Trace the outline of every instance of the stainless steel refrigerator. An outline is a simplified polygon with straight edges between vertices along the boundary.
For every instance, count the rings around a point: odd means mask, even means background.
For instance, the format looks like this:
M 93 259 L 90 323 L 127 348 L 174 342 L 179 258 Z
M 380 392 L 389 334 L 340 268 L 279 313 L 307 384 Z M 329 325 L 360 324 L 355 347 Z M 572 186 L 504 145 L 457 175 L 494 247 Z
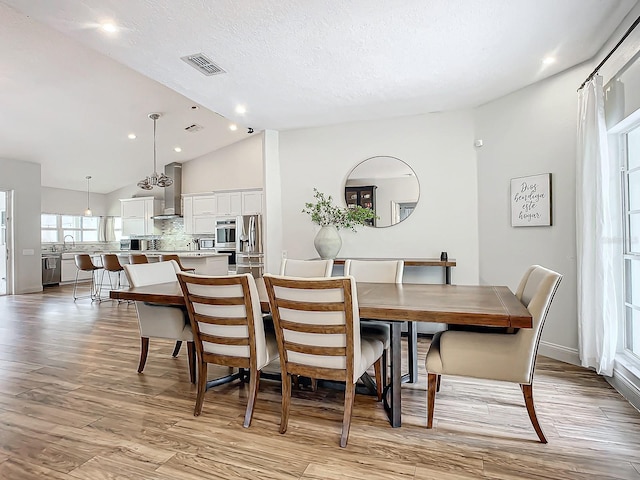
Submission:
M 250 273 L 255 277 L 262 277 L 264 270 L 263 234 L 262 215 L 246 215 L 244 216 L 239 216 L 236 221 L 236 263 L 237 273 Z

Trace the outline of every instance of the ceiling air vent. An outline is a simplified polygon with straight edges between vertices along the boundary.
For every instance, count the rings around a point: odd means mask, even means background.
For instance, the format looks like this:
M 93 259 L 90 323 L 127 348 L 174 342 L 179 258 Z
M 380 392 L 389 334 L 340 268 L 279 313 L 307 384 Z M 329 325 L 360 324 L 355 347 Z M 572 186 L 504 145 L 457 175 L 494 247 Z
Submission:
M 203 129 L 204 128 L 200 125 L 196 124 L 193 124 L 185 128 L 185 131 L 192 133 L 197 132 Z
M 181 57 L 181 59 L 205 75 L 210 76 L 223 73 L 227 73 L 225 71 L 202 53 L 198 53 L 191 55 Z

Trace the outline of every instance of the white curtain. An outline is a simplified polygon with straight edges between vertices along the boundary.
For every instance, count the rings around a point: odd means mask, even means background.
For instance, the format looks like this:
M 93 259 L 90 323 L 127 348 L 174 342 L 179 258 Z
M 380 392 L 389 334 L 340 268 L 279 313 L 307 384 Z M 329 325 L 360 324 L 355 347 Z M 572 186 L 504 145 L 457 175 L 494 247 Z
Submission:
M 594 368 L 599 374 L 612 376 L 620 318 L 620 270 L 617 265 L 620 261 L 619 241 L 620 235 L 618 231 L 620 223 L 618 215 L 619 193 L 619 173 L 610 157 L 604 109 L 603 78 L 595 75 L 579 92 L 578 140 L 576 173 L 577 251 L 579 350 L 582 366 Z
M 115 217 L 109 216 L 101 216 L 98 229 L 98 235 L 99 241 L 106 242 L 113 242 L 116 240 L 114 227 L 115 223 Z

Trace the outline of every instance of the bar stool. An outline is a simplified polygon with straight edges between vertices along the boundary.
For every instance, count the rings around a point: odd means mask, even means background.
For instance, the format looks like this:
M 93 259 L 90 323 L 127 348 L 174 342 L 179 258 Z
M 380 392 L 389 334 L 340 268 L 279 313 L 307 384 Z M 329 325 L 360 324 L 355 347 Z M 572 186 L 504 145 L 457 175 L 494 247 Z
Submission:
M 144 254 L 130 254 L 129 257 L 129 263 L 132 264 L 144 264 L 149 263 L 147 256 Z
M 178 265 L 183 272 L 190 272 L 195 273 L 196 268 L 188 268 L 184 267 L 181 263 L 178 255 L 172 254 L 164 254 L 160 256 L 160 262 L 174 260 Z
M 92 301 L 96 300 L 100 300 L 100 292 L 99 285 L 97 281 L 97 271 L 103 268 L 95 265 L 89 254 L 76 254 L 74 258 L 77 269 L 74 285 L 73 296 L 75 302 L 79 298 L 91 298 Z M 90 292 L 88 297 L 77 297 L 77 291 L 78 277 L 80 271 L 91 272 L 91 277 Z
M 102 254 L 101 257 L 102 259 L 103 271 L 100 284 L 103 285 L 104 283 L 104 276 L 106 272 L 109 279 L 109 285 L 111 290 L 118 289 L 121 287 L 121 274 L 124 270 L 116 254 Z M 111 273 L 116 273 L 115 288 L 113 281 Z M 119 304 L 122 301 L 118 301 Z

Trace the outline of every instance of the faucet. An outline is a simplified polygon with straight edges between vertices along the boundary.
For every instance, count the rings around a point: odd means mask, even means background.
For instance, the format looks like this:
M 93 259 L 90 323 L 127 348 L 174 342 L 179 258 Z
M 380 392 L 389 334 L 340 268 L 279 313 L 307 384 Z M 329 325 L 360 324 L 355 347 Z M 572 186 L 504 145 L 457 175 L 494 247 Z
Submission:
M 66 244 L 67 237 L 70 237 L 71 239 L 71 244 L 74 249 L 75 247 L 75 240 L 73 236 L 68 234 L 69 235 L 65 235 L 63 239 L 63 251 L 66 251 L 67 249 L 67 242 Z

